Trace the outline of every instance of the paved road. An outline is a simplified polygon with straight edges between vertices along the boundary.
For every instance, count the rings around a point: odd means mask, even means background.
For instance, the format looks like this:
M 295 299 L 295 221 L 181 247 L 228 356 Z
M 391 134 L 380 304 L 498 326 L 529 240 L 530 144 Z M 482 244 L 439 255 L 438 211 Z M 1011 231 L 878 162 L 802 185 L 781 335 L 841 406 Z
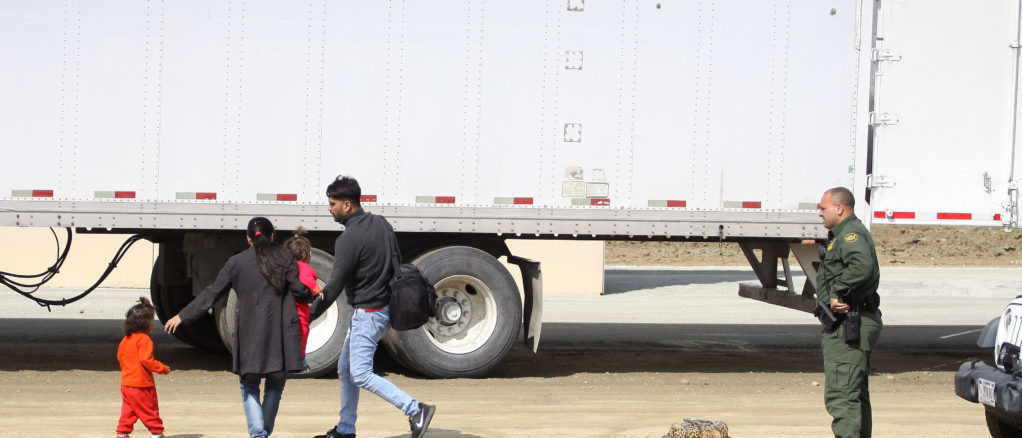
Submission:
M 545 296 L 541 349 L 644 349 L 723 348 L 731 349 L 816 348 L 819 330 L 809 314 L 736 296 L 739 282 L 755 282 L 755 275 L 748 268 L 656 268 L 608 267 L 605 278 L 604 296 Z M 978 331 L 1016 295 L 1022 282 L 1022 269 L 976 268 L 885 268 L 882 272 L 882 306 L 886 327 L 882 342 L 885 348 L 915 350 L 973 350 Z M 109 332 L 110 323 L 82 321 L 87 320 L 110 320 L 115 328 L 127 307 L 140 295 L 148 296 L 148 289 L 100 289 L 82 301 L 50 312 L 9 291 L 0 312 L 0 341 L 19 342 L 34 340 L 80 338 L 81 342 L 119 336 Z M 38 294 L 52 298 L 74 296 L 75 290 L 44 290 Z

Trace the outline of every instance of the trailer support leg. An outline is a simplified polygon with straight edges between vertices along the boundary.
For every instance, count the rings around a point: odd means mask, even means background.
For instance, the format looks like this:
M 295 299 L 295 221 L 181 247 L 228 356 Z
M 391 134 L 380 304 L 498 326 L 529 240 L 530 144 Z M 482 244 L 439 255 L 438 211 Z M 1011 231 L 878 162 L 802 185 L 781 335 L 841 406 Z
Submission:
M 760 281 L 760 285 L 742 283 L 739 287 L 739 296 L 807 312 L 811 312 L 815 306 L 816 274 L 819 259 L 814 245 L 807 245 L 799 243 L 775 242 L 743 242 L 739 245 Z M 800 294 L 795 291 L 794 280 L 787 257 L 793 253 L 806 274 L 806 280 Z M 778 278 L 777 273 L 778 259 L 783 267 L 784 278 Z

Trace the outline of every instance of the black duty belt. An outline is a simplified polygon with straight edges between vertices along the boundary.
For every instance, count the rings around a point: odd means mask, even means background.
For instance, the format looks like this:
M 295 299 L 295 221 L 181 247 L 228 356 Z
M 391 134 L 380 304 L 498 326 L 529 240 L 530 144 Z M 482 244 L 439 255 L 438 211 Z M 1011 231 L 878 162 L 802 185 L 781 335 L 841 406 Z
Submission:
M 874 292 L 867 297 L 862 303 L 854 304 L 851 307 L 856 308 L 862 311 L 871 312 L 879 312 L 880 298 L 878 292 Z

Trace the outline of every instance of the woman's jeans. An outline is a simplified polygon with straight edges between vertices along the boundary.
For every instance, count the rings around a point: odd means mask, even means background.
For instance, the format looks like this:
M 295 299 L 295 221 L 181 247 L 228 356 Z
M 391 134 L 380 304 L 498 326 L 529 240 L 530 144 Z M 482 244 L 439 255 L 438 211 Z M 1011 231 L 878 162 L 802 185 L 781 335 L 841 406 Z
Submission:
M 264 438 L 269 436 L 273 430 L 275 419 L 286 380 L 287 372 L 268 374 L 245 374 L 240 377 L 240 385 L 244 409 L 250 437 L 255 438 Z M 261 403 L 260 401 L 260 381 L 265 378 L 265 393 Z
M 389 308 L 385 307 L 377 311 L 367 312 L 363 309 L 353 309 L 347 337 L 338 362 L 338 372 L 341 388 L 341 400 L 340 421 L 336 428 L 337 432 L 344 434 L 355 434 L 355 426 L 360 389 L 366 389 L 400 409 L 407 415 L 417 414 L 419 410 L 417 401 L 388 381 L 374 373 L 373 358 L 381 337 L 389 327 Z

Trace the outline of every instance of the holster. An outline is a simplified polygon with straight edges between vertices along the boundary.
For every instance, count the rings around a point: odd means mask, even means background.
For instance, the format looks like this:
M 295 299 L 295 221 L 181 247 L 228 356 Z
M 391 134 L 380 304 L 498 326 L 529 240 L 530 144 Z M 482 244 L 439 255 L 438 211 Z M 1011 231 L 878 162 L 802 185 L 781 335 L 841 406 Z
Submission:
M 816 316 L 825 330 L 830 331 L 836 327 L 840 320 L 831 310 L 828 304 L 818 300 L 816 306 L 813 311 L 813 315 Z
M 880 297 L 877 292 L 873 292 L 873 293 L 867 296 L 864 301 L 862 307 L 863 310 L 868 311 L 879 313 Z

